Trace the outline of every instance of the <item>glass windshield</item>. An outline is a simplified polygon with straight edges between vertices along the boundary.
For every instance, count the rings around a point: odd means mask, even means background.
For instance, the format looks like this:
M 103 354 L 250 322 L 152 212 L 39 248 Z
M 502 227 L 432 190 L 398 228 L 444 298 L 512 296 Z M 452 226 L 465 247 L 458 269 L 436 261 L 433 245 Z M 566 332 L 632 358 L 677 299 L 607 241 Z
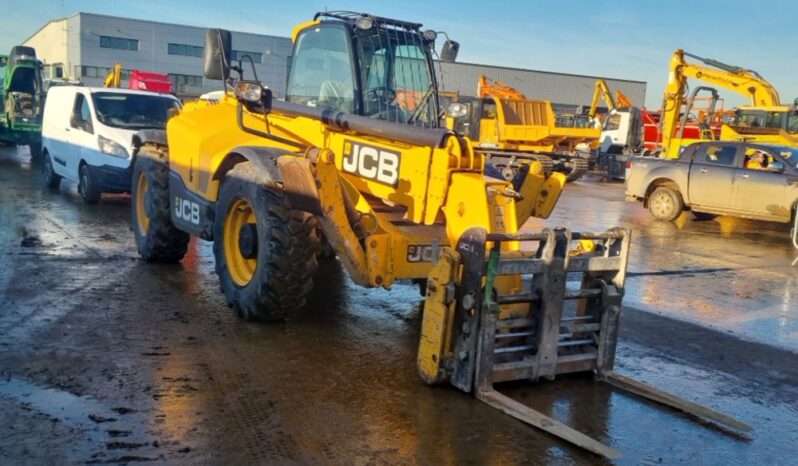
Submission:
M 355 112 L 353 68 L 348 46 L 346 31 L 339 27 L 318 27 L 305 31 L 298 37 L 292 62 L 286 99 L 289 102 L 336 111 L 351 113 Z
M 161 129 L 165 128 L 169 110 L 181 108 L 179 102 L 174 98 L 152 95 L 103 92 L 92 93 L 92 98 L 97 117 L 100 122 L 108 126 L 127 129 Z
M 398 30 L 382 28 L 375 28 L 358 33 L 357 44 L 362 63 L 361 73 L 363 108 L 364 116 L 402 123 L 430 127 L 437 125 L 437 98 L 430 73 L 429 64 L 421 37 L 417 34 Z
M 5 56 L 0 56 L 0 94 L 2 94 L 2 90 L 5 78 L 6 71 L 7 65 L 7 57 Z
M 785 120 L 786 112 L 780 111 L 774 111 L 754 110 L 742 109 L 737 111 L 733 123 L 734 126 L 746 128 L 785 129 Z

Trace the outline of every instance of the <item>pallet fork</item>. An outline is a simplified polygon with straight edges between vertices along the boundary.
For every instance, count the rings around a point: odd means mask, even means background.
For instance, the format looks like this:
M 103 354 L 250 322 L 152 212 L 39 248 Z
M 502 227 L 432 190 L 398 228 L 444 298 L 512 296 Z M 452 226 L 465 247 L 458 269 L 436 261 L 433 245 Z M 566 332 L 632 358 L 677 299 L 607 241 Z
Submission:
M 741 431 L 751 431 L 751 427 L 730 417 L 616 373 L 614 366 L 630 238 L 629 230 L 613 229 L 600 234 L 570 232 L 566 229 L 545 229 L 540 233 L 492 234 L 476 228 L 467 231 L 457 245 L 463 272 L 453 319 L 455 329 L 462 329 L 453 340 L 453 362 L 448 365 L 450 382 L 462 390 L 473 393 L 480 400 L 522 421 L 596 454 L 609 458 L 621 457 L 621 453 L 497 391 L 493 383 L 521 380 L 537 381 L 542 378 L 552 380 L 558 375 L 581 372 L 593 372 L 598 380 L 642 397 Z M 523 277 L 523 289 L 516 294 L 496 295 L 494 284 L 501 276 Z M 520 303 L 528 304 L 534 311 L 524 318 L 501 318 L 500 306 Z M 591 240 L 597 248 L 585 255 L 569 248 L 575 240 Z M 508 253 L 507 242 L 519 244 L 538 243 L 537 251 Z

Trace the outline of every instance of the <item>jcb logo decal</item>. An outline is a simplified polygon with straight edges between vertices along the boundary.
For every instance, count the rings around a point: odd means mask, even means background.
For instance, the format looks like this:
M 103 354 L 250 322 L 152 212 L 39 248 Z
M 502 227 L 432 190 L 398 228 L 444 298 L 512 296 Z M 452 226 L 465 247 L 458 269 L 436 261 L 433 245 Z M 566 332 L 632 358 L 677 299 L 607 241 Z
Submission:
M 367 179 L 375 180 L 375 181 L 395 187 L 398 185 L 400 160 L 399 153 L 372 146 L 350 141 L 345 141 L 344 146 L 343 169 L 346 172 L 355 174 Z
M 426 262 L 433 262 L 433 247 L 430 245 L 409 245 L 407 249 L 407 261 L 411 263 Z
M 174 213 L 176 218 L 193 224 L 198 225 L 200 221 L 200 209 L 198 204 L 189 200 L 176 196 L 175 197 L 175 202 Z

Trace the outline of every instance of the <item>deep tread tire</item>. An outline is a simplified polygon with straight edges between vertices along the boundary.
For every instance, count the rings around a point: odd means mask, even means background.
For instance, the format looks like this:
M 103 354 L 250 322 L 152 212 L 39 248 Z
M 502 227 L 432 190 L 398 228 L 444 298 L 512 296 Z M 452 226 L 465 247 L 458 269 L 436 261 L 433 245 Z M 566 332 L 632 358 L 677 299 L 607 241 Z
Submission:
M 79 176 L 78 191 L 81 198 L 86 204 L 97 204 L 101 197 L 101 191 L 99 191 L 91 177 L 90 171 L 87 165 L 84 164 L 79 167 Z
M 167 149 L 155 145 L 145 144 L 138 153 L 133 171 L 131 197 L 132 213 L 131 220 L 137 247 L 142 259 L 148 262 L 163 262 L 170 263 L 180 261 L 185 255 L 188 249 L 190 234 L 178 229 L 172 222 L 170 205 L 168 153 Z M 139 223 L 138 217 L 137 206 L 139 180 L 142 176 L 146 177 L 147 185 L 147 191 L 144 195 L 144 207 L 149 223 L 145 231 Z
M 217 275 L 227 302 L 241 318 L 249 320 L 272 321 L 284 319 L 287 315 L 303 307 L 313 290 L 313 279 L 318 267 L 316 256 L 319 248 L 315 217 L 307 213 L 286 208 L 281 193 L 268 189 L 258 180 L 256 171 L 248 161 L 237 165 L 228 172 L 222 184 L 216 208 L 216 219 L 214 227 L 214 250 Z M 232 278 L 225 255 L 224 227 L 229 207 L 239 198 L 246 200 L 255 212 L 257 232 L 257 263 L 251 280 L 244 286 L 238 286 Z
M 52 189 L 57 189 L 60 185 L 62 177 L 54 172 L 52 164 L 52 160 L 48 152 L 44 152 L 42 159 L 41 171 L 42 177 L 45 187 Z
M 648 198 L 648 208 L 652 215 L 659 220 L 666 221 L 673 221 L 681 214 L 684 209 L 684 203 L 680 194 L 672 189 L 667 187 L 657 187 Z

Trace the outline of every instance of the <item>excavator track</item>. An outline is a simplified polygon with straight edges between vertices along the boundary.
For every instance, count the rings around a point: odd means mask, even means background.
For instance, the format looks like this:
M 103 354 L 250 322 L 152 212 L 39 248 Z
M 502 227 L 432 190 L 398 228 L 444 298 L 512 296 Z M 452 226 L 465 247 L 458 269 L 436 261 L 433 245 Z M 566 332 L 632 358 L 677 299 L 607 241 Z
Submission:
M 589 169 L 589 163 L 587 159 L 577 156 L 570 156 L 565 165 L 570 167 L 570 171 L 567 173 L 566 182 L 570 182 L 575 181 L 582 177 Z
M 542 163 L 544 175 L 548 176 L 554 171 L 559 171 L 554 169 L 554 162 L 553 158 L 547 155 L 534 153 L 524 153 L 508 151 L 481 151 L 477 149 L 477 152 L 487 155 L 488 162 L 500 171 L 505 179 L 509 181 L 513 179 L 517 173 L 520 166 L 520 161 L 537 161 Z

